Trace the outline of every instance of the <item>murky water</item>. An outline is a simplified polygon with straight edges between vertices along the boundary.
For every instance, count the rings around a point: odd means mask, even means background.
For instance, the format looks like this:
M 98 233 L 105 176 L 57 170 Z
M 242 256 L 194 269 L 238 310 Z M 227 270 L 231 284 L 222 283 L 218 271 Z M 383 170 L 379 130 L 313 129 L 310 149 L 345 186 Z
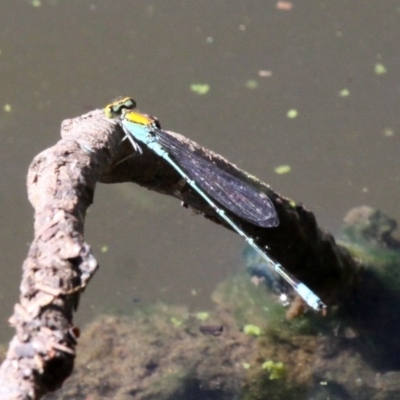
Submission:
M 274 1 L 129 1 L 43 0 L 39 2 L 14 0 L 0 2 L 0 131 L 2 142 L 0 149 L 0 199 L 2 212 L 0 266 L 1 281 L 0 340 L 7 341 L 13 333 L 6 328 L 6 321 L 17 298 L 21 266 L 32 237 L 32 210 L 26 198 L 25 179 L 29 163 L 36 154 L 59 140 L 59 127 L 62 120 L 102 106 L 118 95 L 132 95 L 142 111 L 158 116 L 164 127 L 181 133 L 216 151 L 269 184 L 280 193 L 305 204 L 315 212 L 321 225 L 335 232 L 348 208 L 363 204 L 379 207 L 399 220 L 400 160 L 399 156 L 400 118 L 398 108 L 400 92 L 400 55 L 398 48 L 400 33 L 400 2 L 311 1 L 295 3 L 291 11 L 278 10 Z M 96 189 L 95 203 L 87 219 L 86 236 L 102 266 L 82 298 L 77 320 L 81 324 L 102 311 L 130 312 L 137 301 L 150 302 L 160 298 L 201 308 L 209 304 L 209 294 L 217 282 L 241 267 L 242 241 L 234 235 L 182 209 L 177 201 L 128 185 L 100 186 Z M 191 84 L 207 84 L 211 89 L 202 96 L 191 90 Z M 274 168 L 283 165 L 291 165 L 290 174 L 277 175 Z M 287 117 L 290 110 L 297 110 L 297 118 Z M 11 112 L 2 111 L 7 104 Z

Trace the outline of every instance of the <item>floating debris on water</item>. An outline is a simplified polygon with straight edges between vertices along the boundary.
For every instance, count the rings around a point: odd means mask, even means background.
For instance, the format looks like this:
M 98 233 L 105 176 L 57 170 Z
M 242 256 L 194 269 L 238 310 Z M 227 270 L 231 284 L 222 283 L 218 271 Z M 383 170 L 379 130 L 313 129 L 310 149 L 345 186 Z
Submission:
M 278 10 L 285 11 L 289 11 L 293 9 L 293 3 L 288 1 L 279 1 L 276 3 L 276 7 Z
M 190 86 L 190 90 L 195 93 L 199 95 L 204 95 L 208 93 L 210 89 L 210 85 L 206 84 L 191 84 Z
M 339 93 L 339 96 L 342 97 L 348 97 L 350 95 L 350 91 L 347 89 L 346 88 L 342 89 Z
M 391 128 L 388 127 L 383 130 L 383 136 L 388 137 L 394 136 L 395 134 L 394 130 Z
M 291 168 L 290 165 L 283 165 L 275 167 L 275 172 L 280 175 L 283 174 L 285 174 L 291 172 Z
M 387 70 L 385 66 L 381 63 L 376 63 L 374 69 L 375 74 L 378 75 L 383 75 L 387 73 Z
M 259 76 L 262 77 L 271 77 L 273 73 L 271 72 L 273 71 L 267 70 L 259 70 L 258 73 Z
M 245 87 L 248 89 L 252 90 L 257 89 L 259 85 L 257 81 L 253 79 L 249 79 L 245 84 Z

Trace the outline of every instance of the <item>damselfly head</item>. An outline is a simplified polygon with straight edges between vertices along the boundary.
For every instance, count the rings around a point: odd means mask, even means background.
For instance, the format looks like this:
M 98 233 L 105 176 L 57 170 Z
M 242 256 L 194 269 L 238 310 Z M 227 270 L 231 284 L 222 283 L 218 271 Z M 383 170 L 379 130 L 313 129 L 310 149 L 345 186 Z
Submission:
M 115 118 L 121 116 L 124 110 L 132 110 L 136 108 L 136 101 L 129 97 L 121 97 L 108 104 L 104 109 L 105 114 L 109 118 Z

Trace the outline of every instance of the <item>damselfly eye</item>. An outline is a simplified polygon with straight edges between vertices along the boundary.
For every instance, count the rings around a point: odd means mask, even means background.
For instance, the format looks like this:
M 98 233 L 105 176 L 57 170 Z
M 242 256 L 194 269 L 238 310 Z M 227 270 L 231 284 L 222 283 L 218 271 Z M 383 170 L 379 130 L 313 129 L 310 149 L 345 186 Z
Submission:
M 136 101 L 131 98 L 126 98 L 124 102 L 121 105 L 122 108 L 131 109 L 135 109 L 137 105 Z
M 136 101 L 129 97 L 124 97 L 126 98 L 121 98 L 116 100 L 110 104 L 106 106 L 104 110 L 107 116 L 107 117 L 112 118 L 119 116 L 123 113 L 123 110 L 132 110 L 136 108 Z
M 110 107 L 113 113 L 117 115 L 120 115 L 124 109 L 128 110 L 132 110 L 136 108 L 136 102 L 131 98 L 125 98 L 111 104 Z

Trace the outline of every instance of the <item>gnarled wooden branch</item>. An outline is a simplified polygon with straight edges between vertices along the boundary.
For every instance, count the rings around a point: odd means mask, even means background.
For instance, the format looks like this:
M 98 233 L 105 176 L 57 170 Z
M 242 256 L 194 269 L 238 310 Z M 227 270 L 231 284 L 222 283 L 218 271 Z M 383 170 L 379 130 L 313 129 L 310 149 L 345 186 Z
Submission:
M 122 162 L 133 151 L 128 141 L 122 142 L 123 134 L 118 124 L 106 119 L 102 110 L 96 110 L 81 117 L 64 121 L 62 125 L 62 139 L 55 145 L 36 156 L 29 169 L 28 180 L 29 198 L 35 210 L 34 238 L 24 264 L 20 299 L 10 320 L 17 332 L 10 344 L 6 359 L 0 367 L 0 399 L 36 399 L 48 392 L 59 388 L 72 371 L 78 330 L 73 325 L 72 317 L 82 292 L 97 268 L 97 263 L 89 247 L 83 240 L 83 231 L 86 212 L 92 201 L 96 182 L 113 183 L 131 181 L 156 191 L 176 197 L 214 222 L 223 224 L 215 213 L 181 178 L 167 163 L 148 150 L 140 157 L 131 157 Z M 357 285 L 357 269 L 346 251 L 336 245 L 332 236 L 319 230 L 312 213 L 273 192 L 270 188 L 244 173 L 218 155 L 197 145 L 180 135 L 171 133 L 195 151 L 204 154 L 223 169 L 252 183 L 271 198 L 277 210 L 281 222 L 277 228 L 269 229 L 257 227 L 230 214 L 248 233 L 257 239 L 259 244 L 270 248 L 270 254 L 290 271 L 319 294 L 328 305 L 336 302 L 339 287 L 342 300 Z

